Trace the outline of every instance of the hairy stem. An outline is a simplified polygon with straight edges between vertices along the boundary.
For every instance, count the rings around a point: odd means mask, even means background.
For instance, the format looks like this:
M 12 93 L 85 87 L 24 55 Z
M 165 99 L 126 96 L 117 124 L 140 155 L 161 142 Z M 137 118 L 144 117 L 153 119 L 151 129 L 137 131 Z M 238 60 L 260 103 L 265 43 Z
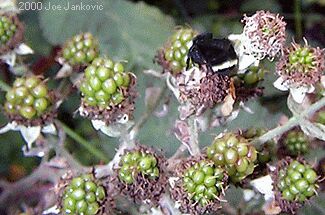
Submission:
M 103 162 L 108 162 L 108 158 L 107 157 L 104 153 L 93 146 L 90 142 L 86 140 L 70 128 L 62 122 L 58 120 L 57 119 L 57 124 L 59 124 L 66 133 L 69 136 L 74 140 L 80 144 L 88 150 L 88 151 L 99 159 L 105 161 Z
M 325 97 L 322 98 L 310 106 L 305 110 L 298 116 L 295 116 L 289 119 L 288 122 L 283 125 L 273 129 L 269 131 L 263 135 L 253 140 L 252 143 L 253 144 L 257 146 L 266 142 L 277 136 L 282 134 L 287 131 L 303 122 L 305 119 L 310 117 L 317 111 L 321 108 L 325 106 Z
M 199 134 L 197 121 L 195 116 L 193 116 L 188 119 L 188 123 L 190 131 L 190 151 L 191 155 L 196 155 L 200 153 L 199 142 Z

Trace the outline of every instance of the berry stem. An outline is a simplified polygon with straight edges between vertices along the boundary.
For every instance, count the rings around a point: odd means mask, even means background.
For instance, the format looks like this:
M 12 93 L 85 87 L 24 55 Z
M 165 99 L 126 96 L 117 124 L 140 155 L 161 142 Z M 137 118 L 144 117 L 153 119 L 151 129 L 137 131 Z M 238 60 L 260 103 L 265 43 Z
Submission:
M 280 135 L 294 127 L 302 123 L 307 119 L 313 115 L 316 111 L 325 106 L 325 97 L 322 98 L 310 106 L 299 115 L 294 116 L 289 119 L 288 122 L 283 125 L 273 129 L 269 131 L 268 132 L 252 141 L 252 144 L 256 145 L 257 146 L 261 145 L 275 137 Z
M 86 148 L 88 151 L 99 159 L 105 161 L 103 162 L 108 162 L 107 156 L 101 151 L 95 148 L 90 142 L 86 140 L 70 128 L 62 122 L 58 120 L 55 122 L 61 126 L 61 127 L 66 133 L 69 136 L 74 140 Z
M 2 91 L 6 91 L 6 92 L 10 90 L 11 88 L 9 85 L 2 80 L 0 78 L 0 88 Z
M 190 131 L 190 138 L 189 145 L 188 149 L 191 155 L 195 155 L 200 154 L 200 150 L 199 146 L 198 137 L 199 134 L 197 121 L 195 116 L 193 116 L 188 119 L 188 123 Z

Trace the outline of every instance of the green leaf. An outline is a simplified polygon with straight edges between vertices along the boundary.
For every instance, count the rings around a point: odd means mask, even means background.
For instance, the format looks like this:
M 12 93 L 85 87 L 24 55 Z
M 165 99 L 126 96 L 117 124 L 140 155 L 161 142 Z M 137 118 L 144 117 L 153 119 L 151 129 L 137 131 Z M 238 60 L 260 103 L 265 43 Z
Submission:
M 128 60 L 130 68 L 136 64 L 146 67 L 152 66 L 152 60 L 157 49 L 161 46 L 171 33 L 174 26 L 174 22 L 172 18 L 164 14 L 156 8 L 148 5 L 142 2 L 134 3 L 124 0 L 101 0 L 93 2 L 74 0 L 69 0 L 69 10 L 42 10 L 40 14 L 40 24 L 45 37 L 51 44 L 60 44 L 77 33 L 89 31 L 99 38 L 101 53 L 109 56 L 116 60 Z M 72 10 L 72 6 L 81 5 L 102 5 L 103 10 Z M 49 4 L 53 5 L 61 5 L 61 7 L 68 7 L 67 2 L 60 0 L 45 0 L 43 4 L 47 8 Z

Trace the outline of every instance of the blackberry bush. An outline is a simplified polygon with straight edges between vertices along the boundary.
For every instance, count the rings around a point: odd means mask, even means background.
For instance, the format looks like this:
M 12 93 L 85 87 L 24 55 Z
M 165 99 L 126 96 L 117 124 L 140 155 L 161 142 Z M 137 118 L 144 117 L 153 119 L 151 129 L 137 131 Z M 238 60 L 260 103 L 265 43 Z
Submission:
M 137 145 L 135 149 L 129 151 L 125 151 L 121 158 L 117 168 L 115 169 L 116 173 L 116 178 L 113 179 L 113 183 L 117 186 L 116 187 L 117 192 L 121 193 L 137 203 L 145 202 L 153 206 L 157 206 L 161 196 L 165 191 L 167 182 L 166 171 L 166 159 L 161 155 L 152 150 L 151 148 L 139 145 Z
M 52 92 L 49 91 L 45 81 L 43 81 L 40 77 L 36 76 L 30 76 L 28 77 L 17 78 L 14 82 L 13 86 L 6 94 L 6 102 L 4 108 L 6 112 L 13 120 L 18 117 L 27 120 L 31 120 L 39 118 L 51 109 L 51 105 L 53 104 L 53 97 Z
M 76 214 L 83 215 L 81 214 L 89 215 L 93 215 L 98 214 L 105 201 L 106 195 L 106 191 L 104 187 L 97 182 L 91 174 L 85 174 L 77 177 L 73 178 L 65 188 L 63 194 L 61 202 L 61 212 L 64 214 Z
M 168 41 L 165 45 L 163 49 L 159 51 L 158 62 L 159 63 L 168 71 L 175 75 L 179 73 L 186 68 L 187 55 L 189 50 L 192 45 L 192 39 L 196 36 L 197 32 L 196 32 L 192 29 L 188 27 L 180 27 L 180 28 L 176 30 L 174 34 L 170 37 Z
M 231 133 L 226 133 L 223 137 L 215 139 L 211 146 L 206 149 L 207 157 L 213 161 L 216 166 L 224 167 L 231 180 L 235 182 L 239 182 L 249 175 L 253 173 L 255 165 L 254 163 L 257 158 L 257 152 L 254 146 L 250 145 L 247 139 L 241 136 Z
M 75 36 L 66 42 L 62 50 L 62 56 L 66 62 L 73 66 L 76 65 L 87 65 L 91 63 L 98 55 L 99 53 L 99 49 L 98 42 L 91 33 L 82 33 Z
M 284 143 L 285 148 L 286 148 L 290 155 L 296 156 L 298 155 L 305 154 L 308 150 L 309 145 L 309 141 L 305 134 L 301 131 L 292 130 L 286 134 L 283 141 Z

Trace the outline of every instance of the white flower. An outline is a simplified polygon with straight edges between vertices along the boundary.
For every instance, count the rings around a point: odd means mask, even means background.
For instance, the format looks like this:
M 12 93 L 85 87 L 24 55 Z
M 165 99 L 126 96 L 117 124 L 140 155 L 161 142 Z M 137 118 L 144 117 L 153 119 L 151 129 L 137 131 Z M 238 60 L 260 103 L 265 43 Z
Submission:
M 106 135 L 112 137 L 119 137 L 125 133 L 122 133 L 130 129 L 134 124 L 134 122 L 130 120 L 127 114 L 124 114 L 119 120 L 115 122 L 110 124 L 111 125 L 106 125 L 106 122 L 105 122 L 101 120 L 91 120 L 91 122 L 95 130 L 99 130 L 105 134 Z
M 291 85 L 289 80 L 284 80 L 281 76 L 273 83 L 274 87 L 282 91 L 290 91 L 290 95 L 293 97 L 294 101 L 300 104 L 302 103 L 307 93 L 311 93 L 314 92 L 315 88 L 313 85 L 310 85 L 296 86 L 292 84 Z
M 238 73 L 240 74 L 245 73 L 246 70 L 251 66 L 258 66 L 259 64 L 259 60 L 252 54 L 248 52 L 247 52 L 245 47 L 249 47 L 250 40 L 243 34 L 232 34 L 228 36 L 228 39 L 233 42 L 233 44 L 234 48 L 239 60 L 238 65 Z
M 0 3 L 0 12 L 14 12 L 18 13 L 19 11 L 16 5 L 16 0 L 1 0 Z
M 12 121 L 5 126 L 0 129 L 0 134 L 1 134 L 5 133 L 11 130 L 20 132 L 23 138 L 27 145 L 23 147 L 23 151 L 27 153 L 30 149 L 31 151 L 33 147 L 33 144 L 37 139 L 40 136 L 41 132 L 43 133 L 55 135 L 56 133 L 56 128 L 53 123 L 51 124 L 45 125 L 44 127 L 38 126 L 29 126 L 19 125 L 14 121 Z M 44 152 L 41 151 L 34 155 L 41 157 L 44 156 Z

